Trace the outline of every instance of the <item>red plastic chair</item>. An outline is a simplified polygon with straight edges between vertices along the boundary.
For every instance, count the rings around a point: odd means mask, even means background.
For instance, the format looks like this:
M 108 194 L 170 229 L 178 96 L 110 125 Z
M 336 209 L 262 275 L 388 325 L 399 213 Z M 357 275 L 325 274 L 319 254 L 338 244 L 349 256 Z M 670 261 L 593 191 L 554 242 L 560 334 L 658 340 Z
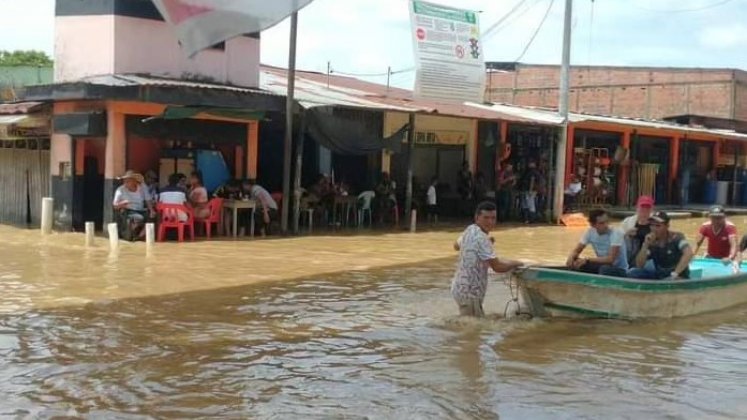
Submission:
M 210 210 L 210 214 L 208 218 L 202 219 L 197 219 L 197 223 L 204 223 L 204 226 L 207 238 L 210 239 L 211 237 L 211 228 L 214 223 L 219 232 L 222 222 L 223 198 L 213 198 L 208 202 L 208 206 Z
M 159 218 L 158 241 L 163 243 L 167 229 L 177 229 L 178 233 L 178 241 L 183 243 L 184 237 L 184 228 L 188 226 L 192 241 L 195 237 L 194 230 L 194 215 L 191 209 L 183 205 L 174 204 L 158 203 L 157 208 L 160 217 Z M 181 221 L 179 217 L 180 213 L 187 214 L 187 221 Z

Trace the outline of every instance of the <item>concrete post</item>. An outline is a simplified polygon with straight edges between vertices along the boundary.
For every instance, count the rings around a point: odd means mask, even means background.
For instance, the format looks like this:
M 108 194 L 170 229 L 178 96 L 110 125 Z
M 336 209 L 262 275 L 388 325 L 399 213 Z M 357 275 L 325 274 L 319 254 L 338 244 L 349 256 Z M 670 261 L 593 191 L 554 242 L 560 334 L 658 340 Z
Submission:
M 41 227 L 41 233 L 47 235 L 52 233 L 53 223 L 53 218 L 54 200 L 48 197 L 44 197 L 42 201 Z

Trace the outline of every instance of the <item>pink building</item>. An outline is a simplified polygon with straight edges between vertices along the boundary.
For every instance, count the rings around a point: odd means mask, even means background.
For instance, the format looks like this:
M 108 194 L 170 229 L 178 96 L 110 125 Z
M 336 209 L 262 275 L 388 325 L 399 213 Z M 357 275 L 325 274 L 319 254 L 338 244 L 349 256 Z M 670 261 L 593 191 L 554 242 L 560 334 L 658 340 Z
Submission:
M 57 0 L 55 30 L 55 84 L 26 89 L 25 100 L 53 102 L 51 146 L 49 163 L 55 207 L 56 227 L 60 229 L 80 228 L 85 221 L 95 220 L 100 223 L 112 220 L 111 198 L 117 185 L 116 178 L 129 169 L 160 174 L 161 184 L 169 173 L 201 167 L 200 157 L 211 151 L 218 151 L 226 169 L 224 177 L 257 177 L 260 121 L 266 113 L 280 112 L 284 107 L 285 98 L 258 89 L 260 45 L 259 34 L 251 34 L 230 40 L 189 59 L 180 49 L 177 39 L 150 0 Z M 211 179 L 212 187 L 221 179 Z

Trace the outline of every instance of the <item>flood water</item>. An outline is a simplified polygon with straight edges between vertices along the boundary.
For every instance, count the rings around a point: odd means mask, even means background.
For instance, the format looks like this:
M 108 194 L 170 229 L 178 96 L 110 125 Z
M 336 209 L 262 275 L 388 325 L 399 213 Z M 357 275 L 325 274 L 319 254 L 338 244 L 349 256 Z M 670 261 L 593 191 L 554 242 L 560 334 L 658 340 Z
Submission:
M 491 318 L 481 321 L 459 320 L 448 290 L 456 256 L 447 252 L 456 233 L 340 238 L 315 237 L 300 240 L 159 245 L 146 257 L 143 245 L 124 245 L 115 256 L 104 249 L 86 250 L 79 235 L 60 235 L 42 240 L 37 233 L 0 227 L 0 367 L 0 418 L 84 417 L 89 418 L 424 418 L 488 419 L 499 418 L 744 418 L 747 408 L 747 307 L 691 318 L 657 322 L 506 320 L 500 318 L 510 294 L 499 278 L 491 283 L 485 307 Z M 500 255 L 560 263 L 583 231 L 553 227 L 531 227 L 495 232 Z M 379 267 L 412 253 L 428 261 L 402 266 Z M 673 223 L 692 238 L 700 219 Z M 330 274 L 336 263 L 353 271 Z M 738 229 L 745 231 L 747 219 L 737 218 Z

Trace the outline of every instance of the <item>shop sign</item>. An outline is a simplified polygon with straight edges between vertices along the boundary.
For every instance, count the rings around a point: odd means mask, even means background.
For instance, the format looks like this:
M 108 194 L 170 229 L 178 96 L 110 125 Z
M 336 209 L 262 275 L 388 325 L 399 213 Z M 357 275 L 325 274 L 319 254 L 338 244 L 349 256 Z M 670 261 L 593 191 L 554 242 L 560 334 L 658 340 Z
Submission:
M 460 131 L 452 131 L 443 130 L 439 131 L 416 132 L 415 141 L 416 144 L 429 145 L 466 145 L 469 134 L 468 132 Z

